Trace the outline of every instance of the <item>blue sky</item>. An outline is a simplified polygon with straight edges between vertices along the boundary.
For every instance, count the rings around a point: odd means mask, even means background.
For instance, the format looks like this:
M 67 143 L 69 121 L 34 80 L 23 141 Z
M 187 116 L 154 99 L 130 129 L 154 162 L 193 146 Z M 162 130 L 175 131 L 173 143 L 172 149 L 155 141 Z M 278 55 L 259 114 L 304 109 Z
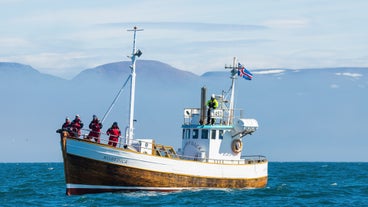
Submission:
M 57 1 L 41 0 L 0 0 L 0 61 L 18 62 L 31 65 L 42 72 L 66 78 L 72 78 L 82 70 L 107 63 L 130 59 L 125 57 L 131 52 L 132 33 L 125 31 L 136 25 L 145 30 L 138 34 L 137 46 L 143 51 L 142 59 L 162 61 L 180 69 L 187 70 L 199 75 L 209 70 L 222 70 L 225 64 L 230 64 L 233 56 L 237 56 L 240 61 L 252 70 L 259 68 L 313 68 L 317 67 L 368 66 L 368 12 L 368 0 L 334 0 L 262 0 L 258 1 L 244 0 L 170 0 L 103 1 L 93 0 L 83 1 L 61 0 Z

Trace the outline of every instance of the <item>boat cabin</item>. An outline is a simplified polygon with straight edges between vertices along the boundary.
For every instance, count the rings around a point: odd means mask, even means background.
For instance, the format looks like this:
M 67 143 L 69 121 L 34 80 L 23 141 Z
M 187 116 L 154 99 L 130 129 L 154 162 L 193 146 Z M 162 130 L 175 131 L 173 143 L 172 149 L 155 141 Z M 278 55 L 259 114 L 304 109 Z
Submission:
M 243 147 L 243 143 L 241 139 L 245 135 L 253 133 L 258 127 L 258 122 L 254 119 L 246 119 L 242 118 L 242 110 L 230 110 L 223 95 L 215 95 L 216 99 L 218 102 L 218 106 L 215 110 L 211 111 L 211 116 L 214 120 L 214 124 L 208 124 L 204 122 L 207 120 L 207 109 L 204 103 L 205 98 L 205 88 L 202 88 L 201 108 L 188 108 L 184 109 L 184 122 L 182 126 L 182 147 L 178 150 L 178 154 L 184 159 L 197 160 L 208 162 L 215 162 L 221 160 L 240 160 Z M 233 120 L 236 120 L 234 124 Z

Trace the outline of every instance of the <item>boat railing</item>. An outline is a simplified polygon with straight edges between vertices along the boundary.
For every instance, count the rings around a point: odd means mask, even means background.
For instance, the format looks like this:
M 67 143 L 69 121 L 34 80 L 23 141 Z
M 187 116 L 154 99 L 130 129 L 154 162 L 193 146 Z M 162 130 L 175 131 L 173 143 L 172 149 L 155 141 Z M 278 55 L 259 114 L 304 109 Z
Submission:
M 95 142 L 101 144 L 108 145 L 109 142 L 114 143 L 114 141 L 110 140 L 108 134 L 104 132 L 99 132 L 101 136 L 97 137 L 89 137 L 89 132 L 93 131 L 89 129 L 81 129 L 82 132 L 80 136 L 71 136 L 74 138 L 84 140 L 82 141 Z M 141 148 L 143 148 L 140 146 L 145 146 L 143 151 L 147 153 L 147 154 L 151 154 L 153 153 L 149 151 L 156 151 L 155 146 L 153 142 L 153 139 L 133 139 L 130 144 L 129 149 L 134 151 L 141 152 L 142 152 Z M 126 141 L 126 137 L 120 136 L 119 136 L 117 141 L 116 142 L 116 147 L 119 148 L 127 148 Z M 173 154 L 173 149 L 168 150 L 168 155 L 172 155 L 169 157 L 175 157 L 175 151 Z M 159 145 L 157 146 L 161 146 L 163 145 Z M 95 141 L 98 140 L 100 141 Z M 152 141 L 147 141 L 150 140 Z M 164 146 L 167 147 L 169 146 Z
M 243 118 L 243 109 L 236 109 L 230 110 L 226 108 L 218 107 L 220 108 L 215 109 L 211 111 L 211 116 L 215 121 L 214 125 L 215 124 L 226 125 L 231 125 L 234 119 L 241 118 Z M 204 120 L 201 120 L 201 109 L 199 108 L 185 108 L 184 111 L 184 119 L 183 124 L 186 125 L 196 125 L 200 124 L 201 125 L 206 123 L 207 117 L 207 111 L 204 112 Z
M 178 156 L 182 159 L 187 160 L 204 162 L 208 163 L 219 164 L 252 164 L 268 162 L 265 156 L 261 155 L 247 155 L 245 156 L 241 156 L 241 159 L 235 160 L 216 159 L 201 158 L 197 157 L 187 156 Z
M 89 137 L 89 132 L 93 131 L 89 129 L 81 129 L 81 135 L 74 135 L 74 137 L 71 133 L 70 136 L 77 139 L 81 139 L 85 141 L 96 142 L 97 142 L 100 144 L 104 144 L 108 145 L 109 142 L 115 142 L 109 140 L 109 135 L 108 135 L 104 132 L 100 132 L 99 131 L 100 135 L 99 137 Z M 116 147 L 123 147 L 125 143 L 125 137 L 119 136 L 118 139 Z M 65 130 L 69 132 L 71 131 L 69 130 Z M 97 141 L 95 140 L 99 140 L 99 142 Z

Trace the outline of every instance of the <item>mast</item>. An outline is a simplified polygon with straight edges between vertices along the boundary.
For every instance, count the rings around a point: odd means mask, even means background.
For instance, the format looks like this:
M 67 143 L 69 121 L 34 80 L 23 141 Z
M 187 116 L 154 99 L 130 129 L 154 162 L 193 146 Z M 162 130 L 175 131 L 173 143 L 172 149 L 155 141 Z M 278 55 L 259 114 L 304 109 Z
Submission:
M 135 69 L 136 57 L 140 57 L 143 53 L 138 49 L 137 51 L 136 46 L 136 32 L 139 31 L 143 31 L 143 29 L 139 29 L 135 26 L 132 30 L 126 30 L 129 31 L 133 31 L 134 33 L 133 44 L 133 48 L 131 58 L 132 63 L 130 67 L 131 69 L 131 81 L 130 100 L 129 119 L 129 125 L 126 140 L 126 144 L 130 146 L 131 141 L 134 137 L 134 116 L 135 96 L 135 90 L 136 74 Z
M 235 87 L 235 81 L 237 78 L 238 66 L 236 65 L 237 59 L 235 56 L 233 59 L 233 65 L 229 67 L 225 66 L 225 68 L 229 68 L 232 69 L 231 74 L 232 83 L 231 88 L 230 100 L 229 107 L 229 115 L 227 123 L 230 125 L 232 124 L 234 116 L 234 105 Z

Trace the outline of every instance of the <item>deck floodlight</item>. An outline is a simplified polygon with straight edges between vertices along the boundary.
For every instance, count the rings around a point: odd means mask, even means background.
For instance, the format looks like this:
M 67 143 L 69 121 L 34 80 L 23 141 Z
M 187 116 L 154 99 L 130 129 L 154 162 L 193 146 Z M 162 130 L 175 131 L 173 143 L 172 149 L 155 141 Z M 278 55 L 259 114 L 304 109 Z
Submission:
M 138 49 L 135 54 L 136 56 L 140 57 L 142 54 L 142 52 Z

